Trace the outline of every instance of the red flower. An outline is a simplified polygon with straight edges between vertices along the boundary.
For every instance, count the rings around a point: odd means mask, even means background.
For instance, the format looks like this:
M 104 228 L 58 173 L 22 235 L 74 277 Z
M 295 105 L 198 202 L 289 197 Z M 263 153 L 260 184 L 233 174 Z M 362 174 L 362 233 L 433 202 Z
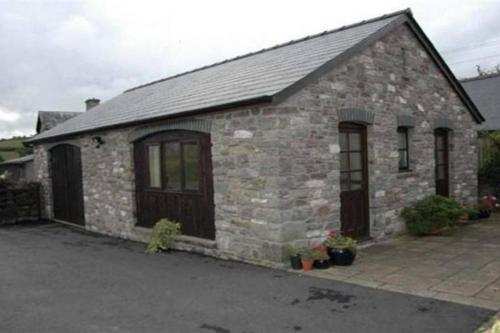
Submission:
M 323 253 L 327 253 L 327 247 L 323 246 L 320 246 L 316 249 Z
M 330 231 L 328 235 L 328 236 L 333 238 L 336 237 L 337 237 L 337 232 L 335 231 Z

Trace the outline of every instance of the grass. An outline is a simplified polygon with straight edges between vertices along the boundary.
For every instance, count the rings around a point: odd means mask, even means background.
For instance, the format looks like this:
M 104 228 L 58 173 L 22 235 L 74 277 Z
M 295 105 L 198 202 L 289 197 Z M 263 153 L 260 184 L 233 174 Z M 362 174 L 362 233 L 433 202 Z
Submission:
M 15 149 L 23 147 L 23 141 L 27 138 L 16 138 L 14 139 L 0 140 L 0 155 L 4 161 L 20 157 L 18 153 Z
M 15 151 L 1 151 L 1 147 L 0 150 L 0 155 L 3 159 L 5 161 L 16 158 L 20 157 L 19 156 L 19 154 Z
M 0 143 L 0 151 L 4 148 L 18 148 L 23 147 L 23 143 L 22 143 L 24 139 L 11 139 L 7 140 L 1 140 Z

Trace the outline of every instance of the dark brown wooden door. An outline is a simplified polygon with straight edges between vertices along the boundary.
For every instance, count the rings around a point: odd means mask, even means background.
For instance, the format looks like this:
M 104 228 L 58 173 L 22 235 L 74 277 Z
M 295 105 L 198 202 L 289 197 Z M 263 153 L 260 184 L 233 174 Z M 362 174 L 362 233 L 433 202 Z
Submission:
M 342 234 L 356 238 L 363 238 L 369 236 L 368 195 L 367 149 L 366 136 L 366 127 L 351 123 L 341 123 L 339 132 L 340 152 L 341 216 L 341 228 Z
M 135 144 L 136 189 L 138 225 L 145 227 L 153 227 L 156 222 L 162 218 L 168 218 L 180 223 L 182 234 L 208 239 L 215 239 L 214 214 L 210 136 L 207 134 L 188 131 L 167 131 L 147 138 Z
M 80 149 L 74 145 L 63 144 L 55 147 L 50 150 L 50 166 L 52 182 L 53 210 L 54 218 L 63 221 L 79 225 L 85 225 L 84 212 L 82 177 L 81 158 Z
M 449 150 L 448 135 L 448 131 L 443 129 L 437 129 L 435 132 L 435 167 L 436 189 L 436 194 L 447 197 L 449 196 Z

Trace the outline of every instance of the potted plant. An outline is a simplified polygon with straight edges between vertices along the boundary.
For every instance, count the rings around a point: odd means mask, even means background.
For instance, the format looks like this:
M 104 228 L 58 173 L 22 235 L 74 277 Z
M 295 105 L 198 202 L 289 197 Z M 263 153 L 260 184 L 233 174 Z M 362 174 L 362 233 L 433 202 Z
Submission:
M 465 208 L 465 214 L 467 214 L 469 222 L 470 221 L 474 221 L 479 219 L 480 218 L 480 214 L 479 210 L 473 207 L 469 207 Z
M 304 271 L 311 271 L 313 266 L 314 260 L 313 253 L 313 249 L 312 249 L 305 247 L 300 250 L 300 255 L 302 267 Z
M 312 254 L 314 261 L 314 265 L 313 263 L 314 268 L 321 269 L 328 269 L 330 266 L 330 258 L 327 252 L 320 249 L 314 249 L 312 253 Z
M 289 254 L 290 262 L 292 269 L 297 270 L 303 269 L 302 268 L 300 248 L 296 247 L 292 245 L 289 245 L 288 250 Z
M 492 196 L 485 196 L 478 205 L 479 217 L 480 218 L 486 218 L 490 217 L 492 209 L 496 200 L 496 198 Z
M 484 219 L 490 217 L 491 214 L 491 210 L 486 207 L 482 202 L 481 204 L 479 204 L 477 208 L 478 212 L 478 216 L 480 219 Z
M 330 260 L 333 265 L 346 266 L 352 265 L 356 256 L 356 241 L 349 237 L 343 236 L 339 233 L 334 231 L 329 233 L 328 237 L 325 241 L 323 245 L 327 247 L 327 252 L 329 256 Z

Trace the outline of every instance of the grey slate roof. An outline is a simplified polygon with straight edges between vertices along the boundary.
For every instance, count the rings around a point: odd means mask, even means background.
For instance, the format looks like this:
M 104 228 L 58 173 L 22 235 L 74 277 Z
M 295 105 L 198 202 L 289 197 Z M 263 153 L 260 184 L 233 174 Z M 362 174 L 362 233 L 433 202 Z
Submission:
M 33 155 L 27 155 L 22 157 L 21 157 L 2 162 L 0 165 L 11 165 L 16 164 L 14 165 L 23 164 L 29 162 L 33 160 Z
M 37 133 L 45 132 L 62 123 L 83 113 L 80 112 L 57 111 L 39 111 L 38 116 L 36 128 Z
M 486 120 L 479 127 L 480 130 L 500 130 L 500 74 L 486 76 L 462 80 L 462 84 L 465 89 Z
M 433 57 L 469 108 L 476 120 L 480 122 L 482 118 L 468 98 L 454 76 L 413 19 L 410 10 L 404 10 L 309 37 L 238 57 L 131 89 L 54 128 L 27 140 L 30 142 L 96 130 L 176 116 L 183 114 L 221 109 L 225 107 L 263 102 L 277 102 L 319 73 L 348 57 L 365 45 L 376 40 L 395 27 L 405 22 L 419 35 L 421 40 L 430 51 Z

